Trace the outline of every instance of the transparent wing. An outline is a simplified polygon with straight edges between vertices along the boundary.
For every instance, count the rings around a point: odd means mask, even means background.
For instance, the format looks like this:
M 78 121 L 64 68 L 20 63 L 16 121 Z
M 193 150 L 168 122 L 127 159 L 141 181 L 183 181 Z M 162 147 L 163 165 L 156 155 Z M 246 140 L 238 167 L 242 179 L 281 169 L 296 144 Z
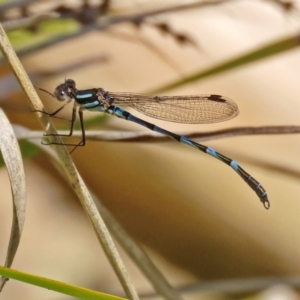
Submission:
M 232 100 L 223 96 L 210 94 L 204 95 L 178 96 L 148 96 L 140 94 L 126 93 L 114 93 L 108 92 L 112 104 L 117 105 L 127 105 L 148 116 L 154 118 L 173 122 L 194 124 L 219 122 L 231 119 L 238 115 L 239 111 L 236 103 Z

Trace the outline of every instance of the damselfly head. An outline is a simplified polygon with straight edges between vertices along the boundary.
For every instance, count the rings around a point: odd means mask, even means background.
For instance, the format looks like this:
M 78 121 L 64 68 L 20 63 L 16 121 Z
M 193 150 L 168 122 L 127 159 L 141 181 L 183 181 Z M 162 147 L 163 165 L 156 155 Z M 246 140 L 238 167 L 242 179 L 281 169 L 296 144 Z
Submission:
M 66 79 L 65 82 L 57 86 L 54 92 L 54 94 L 55 98 L 59 101 L 63 101 L 68 99 L 72 99 L 74 94 L 76 90 L 75 85 L 76 87 L 76 84 L 74 80 L 70 79 Z

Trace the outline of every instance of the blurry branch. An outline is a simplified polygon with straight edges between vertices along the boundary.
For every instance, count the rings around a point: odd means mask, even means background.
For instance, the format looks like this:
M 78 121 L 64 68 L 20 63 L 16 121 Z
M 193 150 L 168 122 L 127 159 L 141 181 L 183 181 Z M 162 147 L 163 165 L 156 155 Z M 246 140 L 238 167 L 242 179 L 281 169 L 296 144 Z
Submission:
M 300 45 L 300 34 L 294 34 L 293 36 L 270 43 L 268 45 L 252 50 L 247 53 L 205 70 L 194 74 L 161 87 L 156 90 L 156 92 L 160 92 L 175 88 L 179 86 L 183 85 L 214 75 L 263 59 L 276 55 L 295 48 Z M 204 1 L 154 10 L 142 13 L 138 13 L 125 16 L 118 16 L 100 17 L 98 22 L 82 26 L 78 32 L 70 34 L 66 34 L 55 38 L 30 48 L 19 51 L 19 55 L 23 55 L 46 48 L 50 46 L 82 35 L 95 30 L 104 30 L 112 25 L 124 22 L 132 22 L 135 24 L 139 24 L 147 17 L 163 13 L 178 11 L 185 9 L 191 9 L 198 6 L 203 6 L 223 3 L 229 1 L 237 1 L 235 0 L 221 1 Z M 171 34 L 170 28 L 164 24 L 164 26 L 159 26 Z M 183 34 L 178 34 L 177 39 L 181 38 L 186 39 Z
M 52 12 L 48 12 L 50 13 L 45 13 L 36 15 L 29 17 L 19 19 L 11 20 L 6 21 L 2 23 L 3 28 L 7 31 L 11 31 L 13 30 L 29 28 L 34 27 L 47 20 L 49 20 L 57 18 L 60 16 L 58 13 Z
M 16 135 L 20 140 L 24 139 L 28 139 L 28 143 L 24 144 L 23 150 L 22 154 L 26 157 L 31 157 L 35 156 L 40 153 L 41 150 L 53 156 L 53 149 L 50 147 L 42 146 L 41 143 L 42 132 L 32 131 L 28 129 L 18 125 L 14 125 L 13 127 Z M 254 164 L 262 168 L 270 170 L 270 172 L 279 172 L 286 175 L 295 178 L 299 178 L 300 175 L 297 169 L 283 165 L 279 164 L 279 161 L 273 162 L 266 162 L 266 160 L 256 157 L 251 156 L 251 158 L 248 158 L 249 163 Z M 113 141 L 113 142 L 118 141 L 117 139 L 113 140 L 115 134 L 115 138 L 119 138 L 120 143 L 124 140 L 121 140 L 123 134 L 124 139 L 128 137 L 128 142 L 134 139 L 133 143 L 134 142 L 140 142 L 137 136 L 141 136 L 141 141 L 146 133 L 126 132 L 112 132 L 108 133 L 103 131 L 103 141 Z M 170 138 L 162 137 L 155 136 L 155 133 L 150 133 L 149 137 L 145 137 L 145 141 L 162 142 L 168 141 L 172 142 Z M 76 136 L 81 137 L 81 132 L 77 131 L 73 133 L 75 137 Z M 244 160 L 248 157 L 243 152 Z M 105 134 L 110 136 L 105 140 Z M 200 139 L 202 141 L 206 140 L 206 138 Z M 86 131 L 87 135 L 90 131 Z M 187 137 L 190 135 L 186 135 Z
M 250 51 L 249 52 L 238 57 L 236 56 L 232 59 L 224 62 L 213 67 L 186 77 L 182 80 L 177 80 L 169 84 L 163 86 L 149 93 L 160 93 L 172 89 L 176 88 L 180 86 L 194 82 L 207 77 L 225 72 L 235 68 L 243 66 L 247 64 L 252 63 L 276 55 L 280 54 L 286 51 L 291 50 L 300 46 L 300 34 L 298 33 L 286 38 L 270 43 L 266 45 Z
M 64 18 L 71 18 L 77 21 L 82 25 L 87 24 L 95 23 L 97 21 L 98 17 L 104 15 L 108 12 L 111 2 L 110 0 L 104 0 L 106 1 L 101 1 L 98 5 L 90 4 L 89 1 L 81 1 L 82 5 L 79 9 L 74 9 L 62 4 L 53 11 L 60 13 L 63 19 Z
M 178 12 L 197 8 L 201 8 L 209 6 L 218 5 L 234 1 L 238 3 L 238 0 L 203 0 L 201 1 L 195 1 L 191 3 L 187 3 L 160 8 L 132 14 L 109 16 L 104 23 L 108 26 L 122 22 L 142 23 L 147 18 L 163 14 Z M 97 4 L 91 4 L 87 1 L 81 1 L 82 5 L 78 8 L 74 8 L 64 4 L 62 4 L 52 10 L 52 12 L 59 13 L 62 18 L 71 18 L 77 21 L 83 25 L 95 23 L 99 17 L 106 15 L 111 7 L 111 0 L 104 0 Z M 14 1 L 10 3 L 0 4 L 2 22 L 4 17 L 4 12 L 12 8 L 21 8 L 22 15 L 29 15 L 28 9 L 34 0 L 26 1 Z M 286 11 L 289 11 L 296 8 L 295 4 L 293 0 L 265 0 L 273 3 Z M 104 29 L 103 27 L 97 29 Z
M 212 0 L 208 1 L 200 1 L 157 9 L 150 10 L 145 12 L 123 15 L 116 15 L 104 16 L 104 12 L 105 14 L 107 9 L 106 5 L 101 13 L 102 17 L 98 17 L 98 12 L 97 15 L 97 19 L 92 12 L 97 12 L 94 7 L 82 7 L 83 11 L 81 12 L 82 16 L 78 17 L 77 18 L 75 12 L 69 8 L 63 6 L 55 10 L 57 12 L 64 18 L 73 18 L 83 25 L 78 32 L 65 34 L 42 43 L 36 46 L 30 47 L 26 49 L 18 51 L 17 52 L 19 56 L 26 55 L 39 50 L 44 49 L 48 47 L 64 41 L 75 38 L 91 31 L 98 30 L 105 30 L 110 27 L 114 25 L 126 22 L 130 22 L 136 24 L 141 24 L 146 18 L 154 16 L 161 14 L 176 12 L 193 9 L 198 7 L 202 7 L 220 4 L 238 0 Z
M 295 0 L 265 0 L 265 1 L 271 2 L 278 7 L 286 12 L 289 12 L 293 10 L 296 10 Z
M 185 45 L 191 45 L 194 47 L 198 47 L 198 46 L 195 40 L 186 34 L 178 32 L 167 23 L 165 22 L 152 22 L 154 23 L 146 22 L 145 24 L 145 22 L 142 24 L 152 26 L 157 29 L 163 34 L 166 34 L 171 36 L 178 44 Z
M 162 61 L 163 62 L 170 66 L 181 78 L 184 78 L 184 72 L 176 62 L 176 61 L 172 59 L 172 57 L 164 53 L 162 49 L 159 47 L 158 47 L 153 43 L 149 39 L 138 32 L 137 33 L 137 37 L 139 41 L 155 53 Z
M 296 134 L 300 133 L 300 126 L 263 126 L 259 127 L 240 127 L 214 131 L 204 132 L 182 133 L 186 137 L 195 139 L 200 142 L 224 138 L 241 136 L 252 135 L 264 135 L 287 134 Z M 170 138 L 154 132 L 144 132 L 122 131 L 96 131 L 86 130 L 86 136 L 87 140 L 102 141 L 125 142 L 159 142 L 172 141 Z M 43 137 L 43 132 L 30 130 L 18 125 L 13 125 L 15 132 L 18 139 L 33 139 L 37 138 L 39 139 Z M 72 137 L 81 137 L 81 131 L 74 131 Z M 58 131 L 62 134 L 66 134 L 70 131 Z
M 62 4 L 52 10 L 52 12 L 56 12 L 60 14 L 62 18 L 72 18 L 82 24 L 89 24 L 94 23 L 97 19 L 97 17 L 105 15 L 108 11 L 111 5 L 111 0 L 106 0 L 96 4 L 91 4 L 87 1 L 81 1 L 82 5 L 78 8 L 74 8 L 64 4 Z M 202 7 L 210 6 L 238 0 L 205 0 L 201 1 L 195 1 L 191 3 L 176 5 L 169 6 L 162 8 L 150 10 L 144 12 L 132 14 L 109 17 L 114 21 L 110 23 L 129 22 L 127 21 L 136 22 L 142 22 L 145 18 L 157 15 L 175 12 L 197 8 Z M 4 12 L 12 8 L 21 8 L 21 13 L 23 16 L 29 14 L 28 9 L 35 0 L 27 1 L 13 1 L 12 3 L 0 4 L 2 19 L 5 18 Z
M 15 8 L 23 8 L 36 1 L 37 0 L 16 0 L 12 1 L 9 2 L 5 3 L 4 3 L 0 5 L 1 13 L 5 12 L 7 10 Z
M 300 288 L 300 277 L 259 277 L 257 278 L 241 279 L 219 280 L 197 283 L 179 287 L 176 289 L 180 292 L 186 294 L 197 293 L 218 292 L 223 294 L 226 293 L 232 295 L 230 296 L 239 295 L 239 297 L 241 293 L 255 293 L 264 289 L 266 289 L 276 285 L 285 285 L 292 288 L 299 290 Z M 148 294 L 142 294 L 141 297 L 142 299 L 146 299 L 158 297 L 153 292 Z

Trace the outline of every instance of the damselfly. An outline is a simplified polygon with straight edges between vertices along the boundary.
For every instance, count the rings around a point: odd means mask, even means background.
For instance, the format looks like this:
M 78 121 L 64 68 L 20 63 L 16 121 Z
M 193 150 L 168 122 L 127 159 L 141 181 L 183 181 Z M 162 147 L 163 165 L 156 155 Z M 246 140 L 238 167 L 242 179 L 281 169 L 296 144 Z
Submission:
M 52 96 L 59 101 L 68 100 L 65 104 L 57 110 L 51 114 L 44 111 L 39 111 L 50 116 L 54 116 L 60 111 L 69 103 L 74 100 L 70 131 L 69 134 L 57 134 L 59 136 L 72 136 L 77 109 L 78 109 L 82 133 L 82 140 L 77 144 L 62 144 L 76 146 L 71 152 L 75 150 L 78 146 L 84 146 L 86 141 L 83 118 L 83 110 L 96 111 L 107 113 L 143 126 L 151 130 L 170 137 L 179 142 L 186 144 L 212 156 L 232 167 L 238 174 L 255 192 L 267 210 L 270 206 L 266 191 L 262 185 L 249 174 L 235 161 L 219 153 L 211 148 L 195 142 L 185 137 L 166 130 L 162 128 L 136 117 L 130 113 L 117 106 L 118 105 L 127 105 L 148 116 L 158 119 L 174 122 L 195 124 L 196 123 L 209 123 L 218 122 L 230 119 L 234 117 L 238 114 L 238 108 L 234 101 L 222 96 L 212 94 L 204 95 L 182 96 L 148 96 L 140 94 L 108 92 L 101 88 L 97 88 L 82 90 L 77 90 L 75 81 L 68 78 L 65 82 L 57 86 Z M 48 144 L 58 144 L 53 141 Z M 53 136 L 54 134 L 49 134 L 45 136 Z

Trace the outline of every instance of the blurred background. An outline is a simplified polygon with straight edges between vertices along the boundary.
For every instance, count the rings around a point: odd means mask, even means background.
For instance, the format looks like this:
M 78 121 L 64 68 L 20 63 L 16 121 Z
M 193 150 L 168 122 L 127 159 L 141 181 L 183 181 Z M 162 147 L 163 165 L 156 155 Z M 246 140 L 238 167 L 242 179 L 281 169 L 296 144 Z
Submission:
M 107 91 L 121 92 L 150 93 L 163 88 L 166 95 L 219 94 L 234 99 L 241 113 L 235 119 L 222 123 L 203 125 L 189 125 L 172 123 L 152 119 L 130 109 L 135 115 L 175 133 L 205 132 L 238 127 L 298 125 L 300 106 L 299 95 L 300 49 L 296 48 L 257 61 L 185 83 L 187 78 L 276 41 L 299 34 L 300 10 L 299 1 L 174 1 L 20 1 L 0 2 L 0 18 L 3 23 L 42 13 L 59 13 L 58 17 L 31 25 L 27 28 L 8 29 L 10 39 L 34 85 L 52 92 L 66 78 L 75 79 L 79 89 L 104 87 Z M 295 276 L 299 273 L 300 249 L 299 226 L 300 164 L 299 160 L 300 138 L 297 134 L 273 135 L 266 134 L 230 137 L 202 142 L 225 155 L 238 161 L 242 167 L 261 183 L 268 192 L 271 208 L 265 210 L 256 195 L 231 168 L 207 155 L 183 144 L 172 141 L 116 142 L 88 140 L 86 146 L 78 149 L 71 155 L 86 184 L 134 239 L 140 244 L 174 287 L 197 286 L 218 281 L 225 283 L 232 279 L 241 279 Z M 124 296 L 123 291 L 99 244 L 75 194 L 44 151 L 46 146 L 34 151 L 23 143 L 28 198 L 25 228 L 12 268 L 116 295 Z M 14 125 L 21 125 L 31 130 L 42 130 L 35 115 L 31 113 L 27 99 L 6 62 L 1 57 L 0 80 L 0 105 Z M 279 294 L 285 299 L 297 299 L 296 289 L 283 285 L 249 292 L 245 289 L 238 292 L 213 289 L 205 289 L 182 294 L 183 299 L 242 299 L 249 296 L 269 299 Z M 4 166 L 0 170 L 1 193 L 0 202 L 0 257 L 4 264 L 12 218 L 11 190 L 6 170 Z M 3 290 L 1 299 L 71 299 L 60 294 L 16 281 L 10 280 Z M 87 130 L 148 132 L 145 128 L 112 116 L 84 112 L 85 121 L 90 121 Z M 153 293 L 152 286 L 119 246 L 118 246 L 140 295 Z M 39 92 L 47 111 L 52 112 L 61 105 L 47 94 Z M 70 124 L 56 119 L 57 129 L 67 129 Z M 71 105 L 59 115 L 66 118 L 70 117 Z M 168 85 L 175 82 L 177 87 L 167 90 Z

